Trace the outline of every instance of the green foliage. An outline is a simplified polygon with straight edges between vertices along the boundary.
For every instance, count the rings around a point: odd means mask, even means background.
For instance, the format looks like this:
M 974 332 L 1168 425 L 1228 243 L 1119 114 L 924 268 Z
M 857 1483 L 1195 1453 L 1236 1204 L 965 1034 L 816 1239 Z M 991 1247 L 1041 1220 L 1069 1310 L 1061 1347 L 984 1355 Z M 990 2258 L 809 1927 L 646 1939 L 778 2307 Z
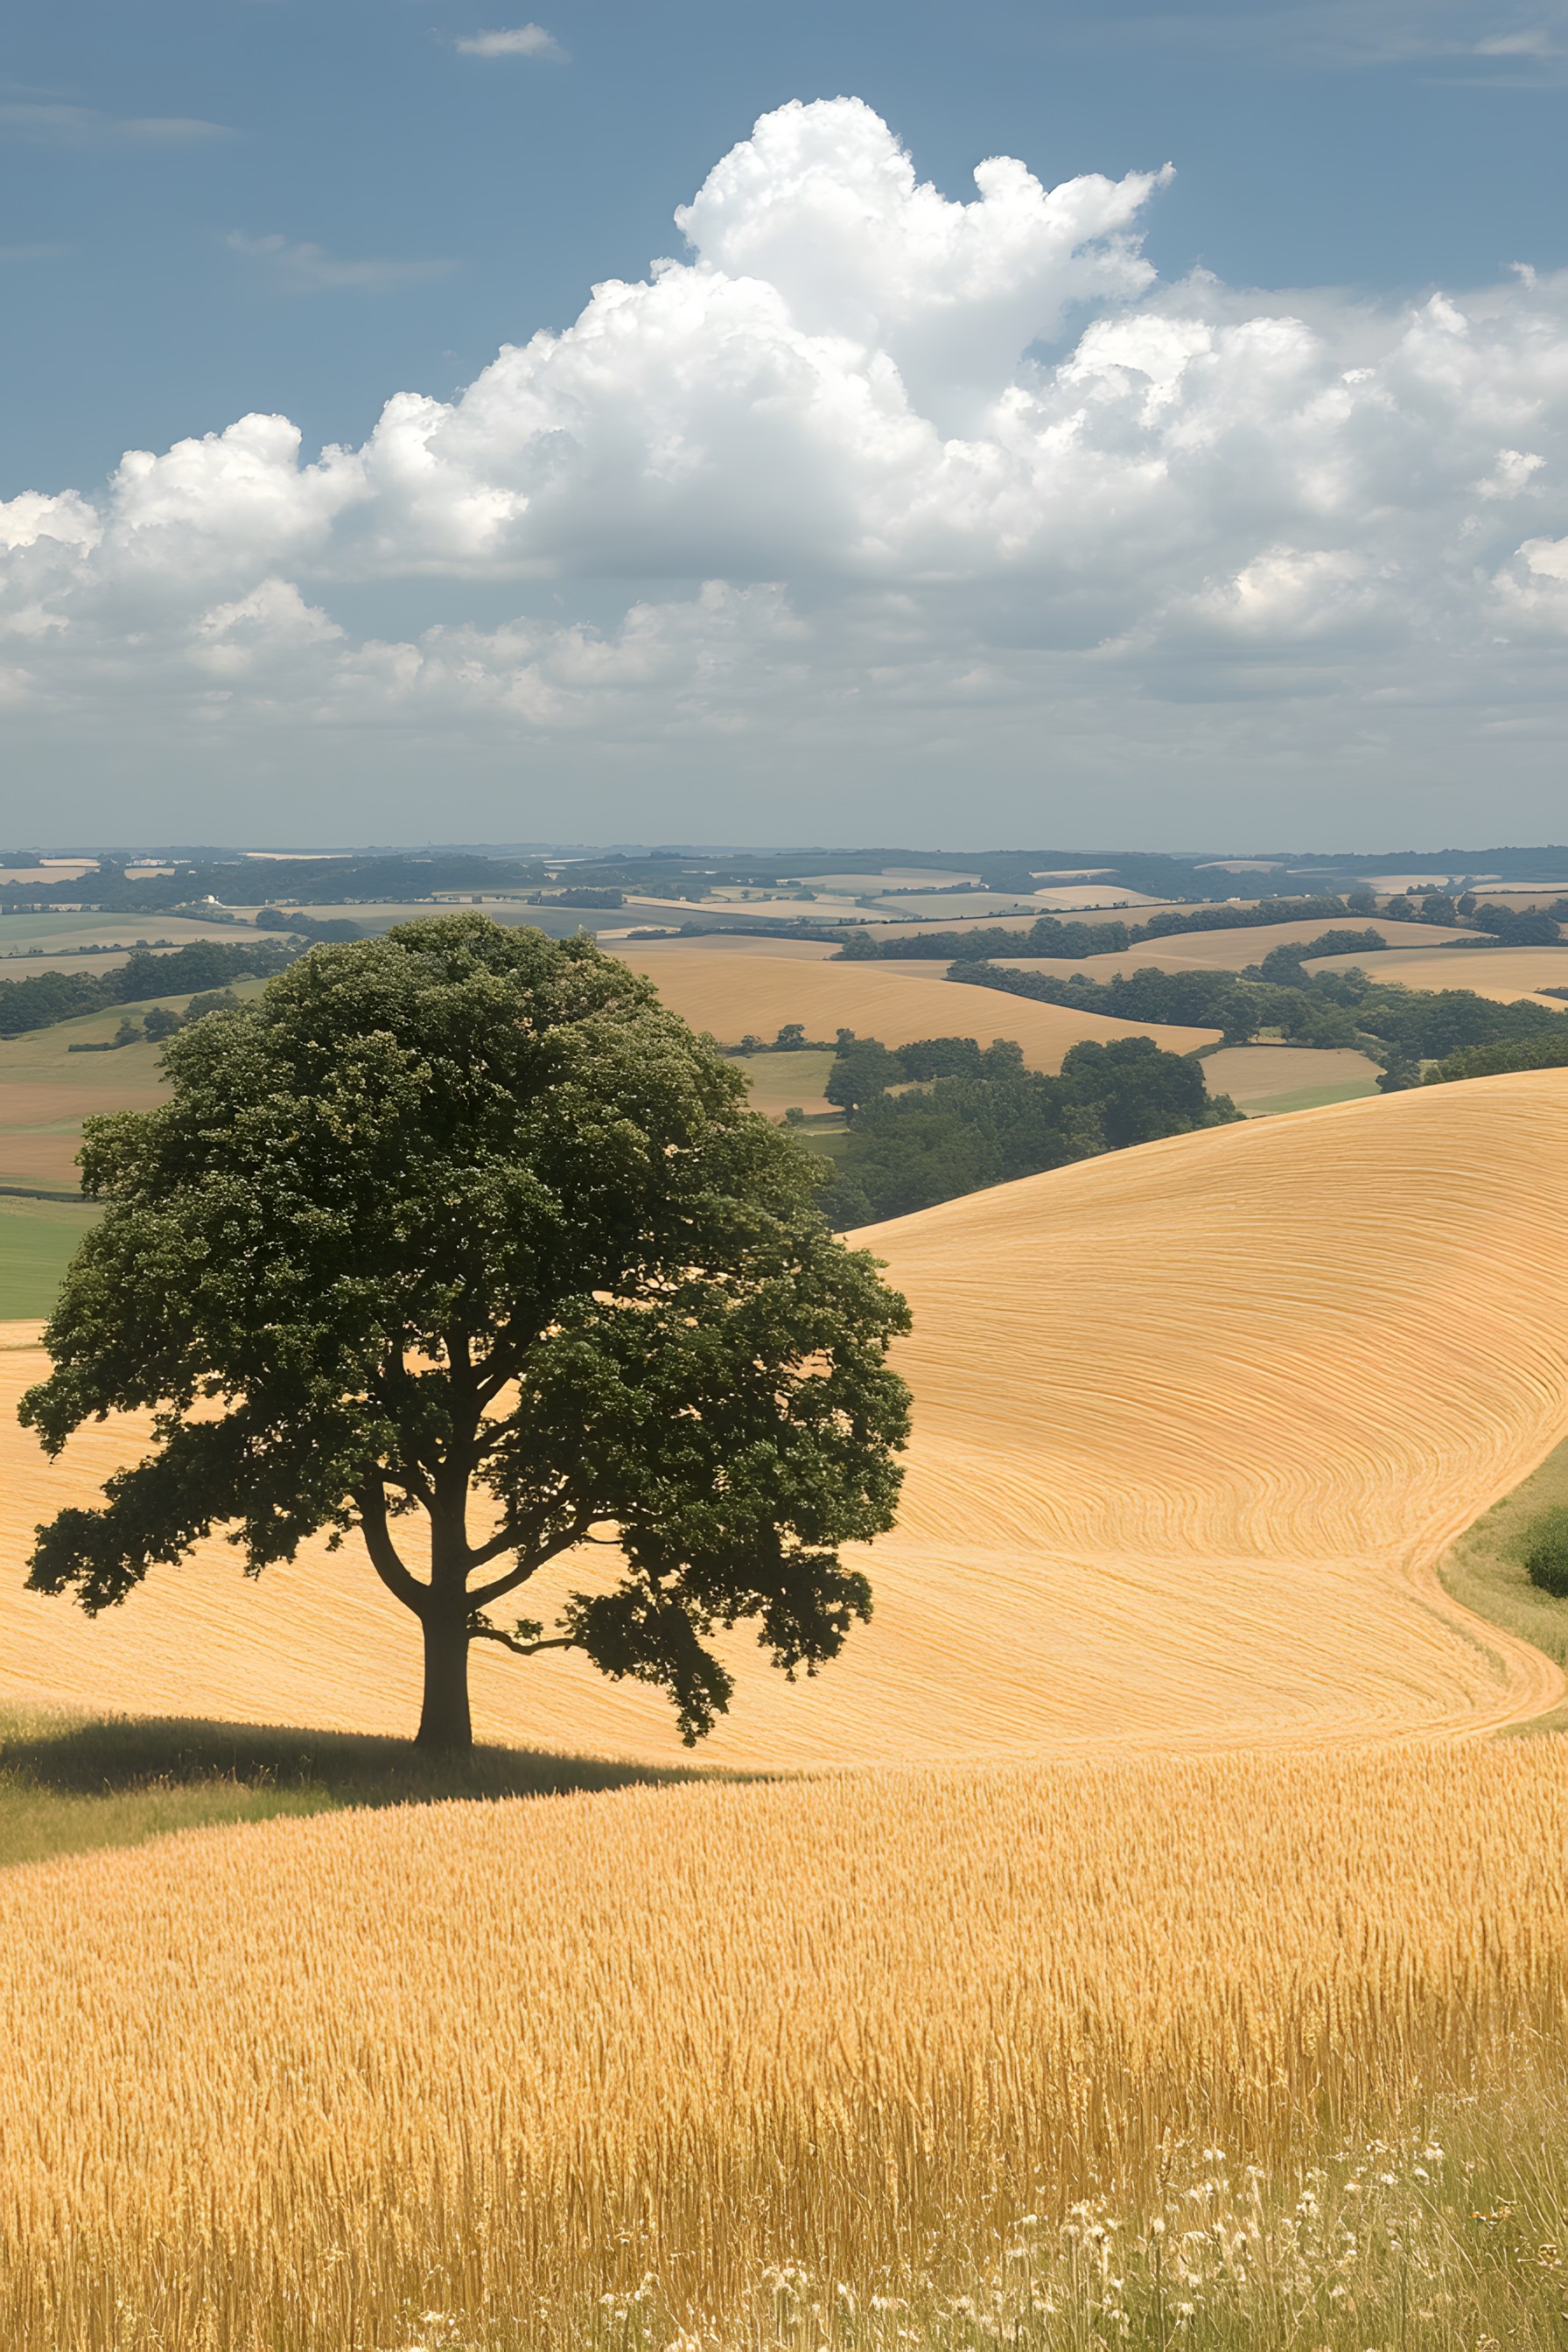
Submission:
M 258 929 L 288 932 L 310 943 L 354 940 L 366 936 L 364 927 L 350 919 L 316 919 L 298 909 L 284 910 L 269 907 L 260 909 L 254 918 Z
M 1290 1043 L 1316 1046 L 1357 1046 L 1392 1067 L 1408 1069 L 1415 1084 L 1418 1064 L 1469 1046 L 1533 1038 L 1568 1038 L 1568 1017 L 1526 999 L 1503 1004 L 1465 990 L 1425 991 L 1373 983 L 1362 970 L 1299 975 L 1300 985 L 1288 986 L 1230 973 L 1198 971 L 1166 972 L 1152 967 L 1102 982 L 1079 975 L 1068 981 L 998 965 L 959 963 L 947 977 L 1031 999 L 1144 1023 L 1219 1027 L 1226 1044 L 1247 1043 L 1263 1029 L 1275 1029 Z
M 1552 913 L 1542 909 L 1516 909 L 1500 904 L 1478 903 L 1472 919 L 1477 929 L 1501 945 L 1528 947 L 1558 942 L 1562 937 L 1561 927 Z
M 1568 1066 L 1568 1034 L 1546 1033 L 1459 1049 L 1448 1055 L 1425 1073 L 1425 1083 L 1433 1084 L 1536 1068 Z
M 1237 1118 L 1227 1098 L 1210 1100 L 1197 1063 L 1137 1037 L 1074 1045 L 1055 1078 L 1026 1068 L 1020 1046 L 1004 1039 L 983 1050 L 973 1039 L 943 1037 L 882 1053 L 911 1091 L 874 1096 L 859 1107 L 823 1198 L 826 1212 L 841 1229 L 908 1213 L 990 1186 L 1098 1154 Z M 857 1041 L 849 1054 L 862 1055 L 868 1041 Z
M 1542 1511 L 1525 1529 L 1521 1550 L 1522 1562 L 1531 1583 L 1557 1599 L 1568 1599 L 1568 1507 L 1558 1505 Z
M 1386 951 L 1387 942 L 1376 929 L 1331 929 L 1310 941 L 1292 945 L 1281 944 L 1268 952 L 1257 969 L 1264 982 L 1299 988 L 1309 984 L 1304 966 L 1308 960 L 1350 953 L 1364 954 Z
M 878 1041 L 866 1038 L 839 1048 L 824 1089 L 826 1099 L 853 1116 L 905 1079 L 906 1072 L 900 1057 Z
M 0 1037 L 16 1036 L 118 1004 L 220 987 L 240 977 L 266 977 L 281 971 L 298 950 L 269 940 L 259 939 L 240 944 L 195 940 L 170 952 L 133 951 L 124 963 L 96 972 L 69 973 L 42 972 L 20 981 L 0 981 Z
M 152 1409 L 157 1448 L 110 1481 L 103 1509 L 66 1508 L 38 1534 L 30 1584 L 100 1610 L 222 1526 L 253 1573 L 290 1557 L 311 1532 L 360 1530 L 378 1574 L 426 1630 L 426 1739 L 468 1745 L 466 1658 L 471 1641 L 580 1649 L 604 1671 L 660 1685 L 693 1740 L 728 1703 L 731 1679 L 703 1643 L 715 1627 L 746 1620 L 786 1674 L 830 1660 L 870 1603 L 864 1576 L 840 1566 L 837 1551 L 892 1524 L 908 1395 L 884 1360 L 909 1313 L 866 1257 L 836 1244 L 816 1210 L 813 1155 L 745 1108 L 745 1078 L 660 1005 L 652 985 L 581 937 L 562 942 L 468 914 L 410 923 L 374 941 L 313 950 L 251 1003 L 195 1021 L 164 1046 L 172 1097 L 156 1110 L 89 1121 L 82 1157 L 84 1188 L 109 1206 L 71 1267 L 47 1337 L 55 1369 L 20 1409 L 51 1454 L 95 1413 Z M 572 1595 L 554 1633 L 498 1627 L 486 1612 L 554 1558 L 611 1529 L 626 1572 L 615 1588 Z M 431 1575 L 416 1578 L 397 1549 L 397 1521 L 417 1511 L 430 1521 Z M 466 1515 L 476 1498 L 495 1529 L 470 1542 Z

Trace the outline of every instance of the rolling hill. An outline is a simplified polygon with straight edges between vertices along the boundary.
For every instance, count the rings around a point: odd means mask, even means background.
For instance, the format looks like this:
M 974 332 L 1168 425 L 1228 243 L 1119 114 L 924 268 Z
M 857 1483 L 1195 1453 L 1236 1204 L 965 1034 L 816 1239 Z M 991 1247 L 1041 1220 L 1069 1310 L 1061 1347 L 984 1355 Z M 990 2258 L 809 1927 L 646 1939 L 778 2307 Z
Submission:
M 916 1391 L 915 1433 L 900 1526 L 871 1552 L 877 1619 L 817 1681 L 792 1687 L 737 1643 L 742 1685 L 708 1760 L 771 1767 L 1386 1741 L 1479 1730 L 1545 1709 L 1563 1688 L 1555 1666 L 1445 1601 L 1430 1565 L 1456 1533 L 1531 1470 L 1568 1429 L 1568 1073 L 1550 1070 L 1337 1105 L 1292 1118 L 1198 1132 L 968 1197 L 865 1234 L 916 1309 L 901 1360 Z M 51 1466 L 7 1421 L 0 1495 L 0 1622 L 6 1696 L 376 1730 L 411 1726 L 419 1682 L 415 1630 L 352 1547 L 247 1581 L 222 1543 L 92 1622 L 68 1603 L 24 1595 L 18 1567 L 35 1523 L 126 1456 L 126 1431 L 92 1426 Z M 487 1736 L 657 1759 L 679 1754 L 664 1703 L 555 1657 L 524 1664 L 484 1654 L 475 1663 L 477 1720 Z M 0 1365 L 6 1399 L 42 1370 L 31 1335 L 14 1326 Z M 558 1590 L 593 1572 L 567 1564 Z
M 665 1003 L 696 1028 L 711 1032 L 722 1044 L 733 1045 L 748 1032 L 770 1040 L 785 1023 L 802 1022 L 808 1036 L 831 1041 L 840 1026 L 894 1046 L 938 1035 L 970 1035 L 985 1045 L 1001 1036 L 1018 1041 L 1031 1067 L 1055 1073 L 1072 1044 L 1141 1034 L 1178 1054 L 1218 1041 L 1217 1030 L 1136 1024 L 950 985 L 927 966 L 914 972 L 876 962 L 834 962 L 763 956 L 727 956 L 626 942 L 613 950 L 652 978 Z
M 1381 982 L 1425 991 L 1466 990 L 1501 1003 L 1531 998 L 1556 1011 L 1563 1010 L 1563 999 L 1540 993 L 1545 988 L 1568 988 L 1568 944 L 1541 948 L 1478 948 L 1439 951 L 1399 950 L 1364 961 L 1365 969 Z M 1308 971 L 1331 971 L 1347 968 L 1359 961 L 1354 956 L 1317 958 L 1307 964 Z

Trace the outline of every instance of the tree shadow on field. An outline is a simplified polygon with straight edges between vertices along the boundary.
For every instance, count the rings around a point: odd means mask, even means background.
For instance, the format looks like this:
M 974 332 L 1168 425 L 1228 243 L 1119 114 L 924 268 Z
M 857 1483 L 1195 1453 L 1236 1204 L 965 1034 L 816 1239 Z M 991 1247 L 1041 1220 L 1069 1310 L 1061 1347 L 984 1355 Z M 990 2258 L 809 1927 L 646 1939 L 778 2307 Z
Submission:
M 395 1738 L 178 1717 L 81 1717 L 37 1709 L 0 1712 L 0 1867 L 103 1846 L 133 1844 L 176 1830 L 363 1807 L 544 1797 L 706 1780 L 771 1778 L 694 1766 L 653 1766 L 556 1752 L 483 1745 L 462 1756 L 435 1755 Z

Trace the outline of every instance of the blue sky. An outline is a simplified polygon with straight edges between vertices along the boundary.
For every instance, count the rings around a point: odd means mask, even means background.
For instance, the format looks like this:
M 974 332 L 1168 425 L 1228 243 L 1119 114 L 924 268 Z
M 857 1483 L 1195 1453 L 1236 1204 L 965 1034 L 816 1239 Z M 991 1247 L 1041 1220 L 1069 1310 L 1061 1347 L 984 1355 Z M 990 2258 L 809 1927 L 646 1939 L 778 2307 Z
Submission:
M 1568 6 L 1380 2 L 1204 9 L 804 2 L 789 10 L 479 0 L 117 0 L 13 19 L 0 85 L 0 499 L 16 499 L 9 698 L 0 704 L 23 772 L 81 834 L 1226 840 L 1541 837 L 1561 776 Z M 692 259 L 671 217 L 762 118 L 795 101 L 856 97 L 911 155 L 915 181 L 973 208 L 976 163 L 1016 157 L 1046 187 L 1176 167 L 1169 181 L 1088 226 L 1091 267 L 1043 262 L 1002 237 L 924 324 L 889 289 L 932 265 L 915 215 L 891 276 L 825 289 L 792 245 L 777 299 L 801 332 L 858 338 L 836 404 L 901 372 L 910 408 L 952 446 L 983 453 L 941 485 L 909 455 L 907 419 L 852 449 L 807 416 L 787 455 L 794 506 L 821 527 L 750 509 L 767 394 L 750 375 L 717 421 L 702 392 L 754 320 L 636 328 L 624 409 L 533 378 L 494 385 L 465 430 L 460 500 L 507 506 L 484 543 L 374 489 L 301 491 L 308 512 L 268 539 L 255 503 L 329 444 L 360 451 L 395 394 L 454 404 L 508 342 L 573 331 L 595 283 Z M 1184 326 L 1186 424 L 1135 452 L 1124 419 L 1069 480 L 1050 478 L 1086 330 L 1120 318 L 1138 348 L 1092 348 L 1100 420 L 1173 320 Z M 757 206 L 772 219 L 835 172 L 887 175 L 848 117 L 808 118 L 813 144 L 712 205 L 700 260 L 733 278 L 754 271 Z M 247 415 L 285 416 L 299 451 L 247 450 L 271 488 L 155 477 L 156 509 L 106 487 L 125 451 L 220 434 Z M 631 476 L 540 534 L 563 463 L 605 481 L 629 430 L 648 436 L 636 465 L 664 482 L 676 446 L 712 497 L 700 513 L 667 500 L 623 530 Z M 1021 369 L 1035 400 L 1027 490 L 997 486 L 998 402 Z M 1020 271 L 984 386 L 948 384 L 999 271 Z M 1110 467 L 1113 446 L 1142 498 L 1159 468 L 1183 515 L 1138 526 Z M 1460 306 L 1412 359 L 1410 326 L 1436 290 Z M 1258 320 L 1293 318 L 1313 347 L 1261 355 Z M 1258 486 L 1258 451 L 1292 447 L 1290 481 Z M 942 546 L 901 523 L 946 499 Z M 1351 423 L 1325 424 L 1332 385 L 1354 380 Z

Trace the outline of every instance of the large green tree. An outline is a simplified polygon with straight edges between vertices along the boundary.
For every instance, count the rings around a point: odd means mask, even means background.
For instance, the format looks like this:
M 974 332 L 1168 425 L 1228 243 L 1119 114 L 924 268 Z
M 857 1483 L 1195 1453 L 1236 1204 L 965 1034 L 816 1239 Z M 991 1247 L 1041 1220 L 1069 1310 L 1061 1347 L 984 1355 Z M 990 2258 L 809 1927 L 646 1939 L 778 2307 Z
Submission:
M 583 937 L 558 943 L 468 914 L 410 923 L 378 940 L 313 950 L 248 1005 L 202 1018 L 165 1047 L 172 1097 L 158 1109 L 89 1121 L 81 1160 L 86 1190 L 109 1206 L 73 1264 L 47 1337 L 55 1369 L 21 1408 L 52 1454 L 89 1417 L 152 1407 L 156 1449 L 109 1482 L 103 1508 L 68 1508 L 39 1532 L 29 1583 L 100 1611 L 222 1526 L 256 1574 L 318 1530 L 359 1531 L 377 1574 L 424 1629 L 423 1743 L 468 1745 L 468 1655 L 477 1638 L 521 1652 L 575 1648 L 605 1672 L 663 1686 L 689 1742 L 710 1727 L 732 1685 L 707 1637 L 742 1620 L 788 1674 L 831 1660 L 870 1604 L 867 1580 L 837 1551 L 892 1524 L 909 1400 L 885 1353 L 909 1316 L 869 1257 L 835 1241 L 815 1206 L 814 1156 L 745 1108 L 745 1079 L 660 1004 L 651 985 Z M 489 1614 L 555 1558 L 592 1540 L 611 1570 L 570 1596 L 552 1626 Z M 403 1538 L 423 1517 L 428 1546 Z

